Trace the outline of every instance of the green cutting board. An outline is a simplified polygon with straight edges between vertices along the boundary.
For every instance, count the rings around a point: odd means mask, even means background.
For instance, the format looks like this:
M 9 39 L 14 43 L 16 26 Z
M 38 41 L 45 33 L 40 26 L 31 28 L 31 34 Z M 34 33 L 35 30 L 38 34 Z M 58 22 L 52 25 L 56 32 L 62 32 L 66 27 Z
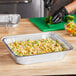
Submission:
M 60 22 L 62 23 L 47 25 L 49 24 L 46 24 L 44 20 L 45 20 L 45 17 L 40 17 L 42 18 L 29 18 L 30 21 L 37 27 L 42 31 L 44 32 L 51 31 L 64 30 L 65 29 L 64 26 L 66 23 L 65 21 Z M 75 18 L 74 22 L 76 23 L 76 15 L 73 15 Z

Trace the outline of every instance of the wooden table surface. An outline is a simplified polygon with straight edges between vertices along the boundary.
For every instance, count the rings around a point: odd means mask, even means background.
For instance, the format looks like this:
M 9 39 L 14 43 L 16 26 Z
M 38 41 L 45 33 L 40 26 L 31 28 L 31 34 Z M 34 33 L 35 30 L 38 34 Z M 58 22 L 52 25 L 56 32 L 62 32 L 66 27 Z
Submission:
M 34 76 L 39 75 L 56 75 L 71 74 L 76 74 L 76 37 L 71 37 L 68 35 L 67 35 L 65 31 L 53 31 L 59 34 L 66 40 L 70 43 L 71 43 L 71 44 L 74 48 L 72 51 L 68 52 L 63 60 L 50 62 L 40 63 L 28 65 L 20 65 L 15 63 L 15 62 L 11 57 L 8 52 L 8 50 L 0 40 L 0 76 L 29 76 L 36 75 Z M 27 19 L 21 19 L 20 24 L 19 22 L 19 26 L 12 30 L 11 28 L 10 34 L 9 32 L 8 35 L 12 35 L 25 34 L 36 33 L 40 33 L 41 31 L 36 27 Z

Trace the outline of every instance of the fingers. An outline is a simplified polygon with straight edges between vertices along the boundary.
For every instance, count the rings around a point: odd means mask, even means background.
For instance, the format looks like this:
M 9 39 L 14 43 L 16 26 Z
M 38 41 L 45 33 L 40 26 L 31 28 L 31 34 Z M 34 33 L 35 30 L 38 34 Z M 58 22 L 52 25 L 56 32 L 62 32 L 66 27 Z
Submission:
M 56 24 L 62 22 L 62 18 L 57 18 L 54 22 L 53 20 L 53 24 Z
M 52 21 L 56 21 L 54 20 L 57 19 L 58 15 L 54 15 Z
M 57 17 L 53 22 L 54 24 L 58 23 L 59 19 L 59 17 Z
M 53 24 L 60 23 L 58 22 L 62 22 L 63 18 L 62 20 L 62 16 L 59 12 L 59 14 L 55 15 L 52 20 Z

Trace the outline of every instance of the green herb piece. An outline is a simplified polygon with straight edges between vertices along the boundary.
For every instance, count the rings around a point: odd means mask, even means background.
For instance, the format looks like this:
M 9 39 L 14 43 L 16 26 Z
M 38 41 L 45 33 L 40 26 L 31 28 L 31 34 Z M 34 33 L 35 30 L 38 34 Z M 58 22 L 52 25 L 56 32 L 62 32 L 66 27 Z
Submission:
M 57 46 L 57 44 L 54 45 Z
M 19 45 L 18 48 L 20 47 Z
M 51 41 L 52 45 L 54 43 L 52 39 Z
M 36 44 L 39 42 L 35 41 L 35 45 Z
M 32 44 L 32 47 L 34 47 L 34 41 Z
M 28 43 L 30 40 L 27 40 Z
M 13 50 L 13 47 L 10 49 Z
M 27 43 L 27 46 L 29 46 L 29 43 Z
M 30 51 L 29 53 L 26 55 L 30 55 Z
M 22 55 L 25 56 L 27 55 Z
M 19 56 L 20 56 L 22 55 L 18 52 L 15 53 Z
M 47 43 L 46 39 L 45 42 L 46 43 Z
M 19 43 L 16 44 L 19 45 Z

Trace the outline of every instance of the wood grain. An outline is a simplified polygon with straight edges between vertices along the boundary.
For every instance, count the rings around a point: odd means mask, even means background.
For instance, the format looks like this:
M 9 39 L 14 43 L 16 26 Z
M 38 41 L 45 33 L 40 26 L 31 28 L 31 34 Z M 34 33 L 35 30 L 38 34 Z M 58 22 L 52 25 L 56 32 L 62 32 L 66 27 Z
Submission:
M 8 48 L 7 50 L 6 48 L 2 42 L 0 40 L 0 76 L 29 76 L 36 75 L 34 76 L 39 75 L 56 75 L 71 74 L 76 74 L 76 37 L 71 37 L 68 35 L 67 35 L 65 31 L 52 31 L 57 33 L 59 34 L 70 43 L 71 43 L 71 44 L 74 48 L 72 51 L 68 52 L 63 60 L 50 62 L 40 63 L 29 65 L 20 65 L 15 63 L 15 62 L 11 57 L 8 52 Z M 8 34 L 9 35 L 14 35 L 25 34 L 36 33 L 40 33 L 41 31 L 36 27 L 27 19 L 21 19 L 21 20 L 18 27 L 12 29 L 12 27 L 6 35 Z

